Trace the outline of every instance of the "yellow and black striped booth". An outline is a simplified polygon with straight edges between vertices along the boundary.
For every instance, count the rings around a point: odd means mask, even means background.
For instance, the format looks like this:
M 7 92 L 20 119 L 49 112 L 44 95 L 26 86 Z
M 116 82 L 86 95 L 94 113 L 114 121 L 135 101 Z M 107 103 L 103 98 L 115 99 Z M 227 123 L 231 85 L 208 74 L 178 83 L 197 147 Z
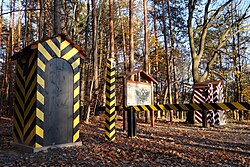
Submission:
M 33 148 L 38 148 L 47 146 L 79 142 L 79 128 L 80 116 L 79 112 L 80 76 L 80 59 L 85 56 L 84 52 L 65 35 L 59 35 L 34 43 L 28 46 L 20 52 L 11 57 L 12 59 L 17 60 L 16 71 L 15 111 L 14 114 L 14 142 L 26 146 L 30 146 Z

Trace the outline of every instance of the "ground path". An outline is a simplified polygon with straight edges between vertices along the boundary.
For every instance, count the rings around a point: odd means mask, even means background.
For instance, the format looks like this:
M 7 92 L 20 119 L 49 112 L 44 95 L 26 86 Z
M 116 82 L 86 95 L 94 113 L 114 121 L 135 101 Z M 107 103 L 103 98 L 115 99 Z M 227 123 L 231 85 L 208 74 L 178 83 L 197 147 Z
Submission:
M 52 149 L 36 153 L 21 153 L 16 151 L 10 143 L 13 142 L 12 137 L 12 120 L 8 118 L 0 117 L 0 166 L 144 166 L 232 166 L 250 166 L 250 122 L 238 123 L 231 123 L 222 127 L 212 128 L 212 127 L 204 129 L 199 126 L 186 125 L 185 123 L 170 123 L 163 120 L 157 121 L 154 128 L 138 120 L 137 127 L 137 136 L 132 139 L 127 138 L 127 134 L 122 131 L 122 120 L 117 120 L 117 128 L 116 141 L 109 143 L 104 140 L 103 129 L 103 120 L 92 119 L 89 124 L 81 123 L 80 130 L 80 138 L 84 146 L 60 149 L 60 148 Z

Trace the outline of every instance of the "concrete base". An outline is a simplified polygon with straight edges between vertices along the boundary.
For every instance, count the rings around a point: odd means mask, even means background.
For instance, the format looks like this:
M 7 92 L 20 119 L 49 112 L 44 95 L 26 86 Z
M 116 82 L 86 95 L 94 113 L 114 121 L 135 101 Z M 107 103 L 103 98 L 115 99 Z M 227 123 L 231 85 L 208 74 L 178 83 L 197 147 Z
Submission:
M 82 146 L 82 142 L 76 142 L 74 143 L 68 143 L 55 145 L 42 147 L 38 148 L 34 148 L 30 146 L 18 143 L 12 143 L 12 144 L 18 151 L 27 152 L 31 152 L 33 153 L 46 150 L 51 149 L 60 148 L 69 147 L 78 146 Z

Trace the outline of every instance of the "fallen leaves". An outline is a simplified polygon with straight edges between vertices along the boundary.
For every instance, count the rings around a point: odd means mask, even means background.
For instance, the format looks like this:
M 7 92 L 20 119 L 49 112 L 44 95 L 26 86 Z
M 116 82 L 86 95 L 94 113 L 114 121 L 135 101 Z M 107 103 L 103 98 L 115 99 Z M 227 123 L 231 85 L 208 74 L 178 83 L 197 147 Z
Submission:
M 80 130 L 80 138 L 83 145 L 78 147 L 51 149 L 36 153 L 19 153 L 11 146 L 12 138 L 12 120 L 4 119 L 0 118 L 0 164 L 6 166 L 250 166 L 250 144 L 249 140 L 250 128 L 247 127 L 250 123 L 240 124 L 234 124 L 229 127 L 221 128 L 211 128 L 205 129 L 193 126 L 189 126 L 179 123 L 167 123 L 164 121 L 156 121 L 156 126 L 153 128 L 148 124 L 137 122 L 137 136 L 133 138 L 128 138 L 127 133 L 122 131 L 122 122 L 117 120 L 116 127 L 116 140 L 113 142 L 106 142 L 104 138 L 103 121 L 96 119 L 91 120 L 89 124 L 81 123 Z

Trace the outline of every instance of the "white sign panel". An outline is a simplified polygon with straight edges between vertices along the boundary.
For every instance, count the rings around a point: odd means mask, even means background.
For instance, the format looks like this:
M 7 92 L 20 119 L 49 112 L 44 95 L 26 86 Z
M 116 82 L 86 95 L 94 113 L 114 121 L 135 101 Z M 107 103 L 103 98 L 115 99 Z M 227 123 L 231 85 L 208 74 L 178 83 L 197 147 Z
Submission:
M 144 105 L 151 105 L 152 103 L 152 91 L 151 84 L 140 82 L 131 81 L 127 81 L 127 106 Z

